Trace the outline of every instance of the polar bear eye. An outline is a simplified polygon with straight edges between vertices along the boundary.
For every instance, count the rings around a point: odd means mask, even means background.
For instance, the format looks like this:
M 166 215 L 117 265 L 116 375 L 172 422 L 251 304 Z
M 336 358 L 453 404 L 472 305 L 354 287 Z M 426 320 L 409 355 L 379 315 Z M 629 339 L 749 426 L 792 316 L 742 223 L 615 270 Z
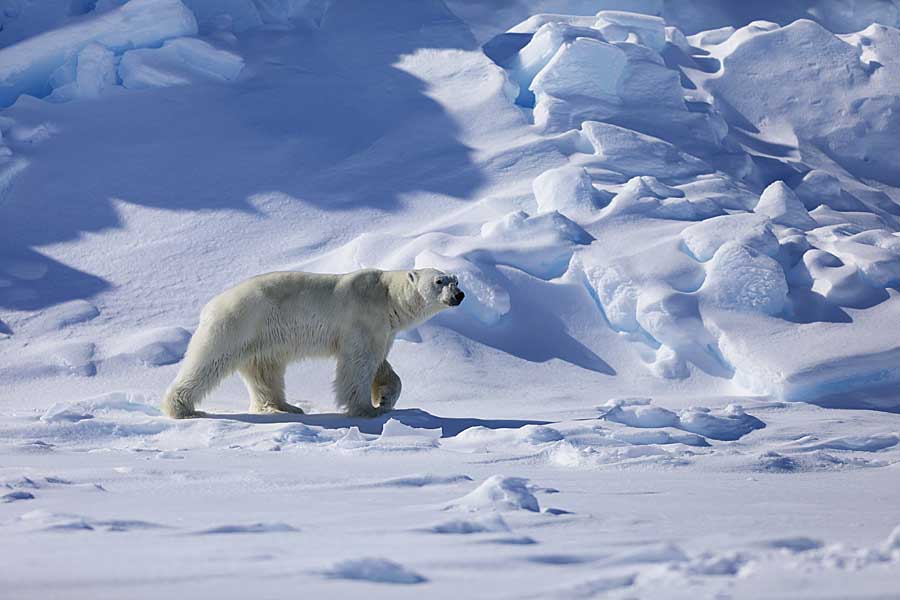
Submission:
M 446 279 L 441 277 L 442 278 L 439 278 L 435 279 L 435 284 L 439 286 L 447 285 L 446 284 Z

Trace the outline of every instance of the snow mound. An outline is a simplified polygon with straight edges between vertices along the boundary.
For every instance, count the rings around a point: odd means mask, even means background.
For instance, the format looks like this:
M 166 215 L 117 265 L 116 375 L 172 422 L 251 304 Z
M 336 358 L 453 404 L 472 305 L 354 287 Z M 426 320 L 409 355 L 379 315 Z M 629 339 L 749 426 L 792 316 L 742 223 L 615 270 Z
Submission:
M 788 285 L 782 268 L 777 261 L 751 247 L 735 242 L 726 242 L 715 252 L 707 267 L 707 277 L 700 293 L 710 302 L 722 308 L 758 312 L 769 315 L 778 315 L 783 311 L 788 293 Z
M 135 361 L 148 366 L 161 366 L 175 363 L 181 360 L 186 350 L 192 334 L 181 327 L 165 327 L 134 332 L 114 343 L 110 351 L 111 356 L 109 360 L 116 360 Z
M 783 181 L 776 181 L 768 186 L 763 192 L 757 205 L 754 209 L 756 213 L 766 216 L 774 223 L 803 230 L 808 230 L 817 227 L 816 221 L 810 216 L 801 200 Z
M 35 319 L 36 323 L 32 331 L 36 333 L 44 333 L 54 331 L 89 321 L 97 317 L 100 313 L 96 306 L 85 300 L 75 300 L 60 304 L 42 311 Z
M 603 415 L 604 419 L 633 427 L 644 428 L 657 428 L 668 427 L 682 430 L 716 440 L 727 441 L 737 440 L 757 429 L 765 428 L 765 423 L 759 419 L 748 414 L 739 405 L 729 405 L 724 409 L 715 411 L 704 407 L 691 407 L 677 413 L 651 404 L 648 398 L 638 400 L 614 400 L 607 404 L 608 408 Z
M 399 584 L 418 584 L 428 581 L 425 577 L 395 562 L 386 559 L 376 558 L 364 558 L 341 561 L 322 573 L 329 578 L 366 581 L 378 583 Z
M 739 213 L 710 218 L 686 228 L 680 233 L 687 249 L 696 260 L 703 262 L 710 260 L 725 243 L 732 241 L 753 249 L 760 253 L 775 258 L 778 254 L 780 249 L 778 240 L 772 230 L 771 223 L 766 216 L 743 213 Z
M 459 509 L 469 511 L 480 511 L 484 510 L 499 511 L 526 510 L 532 512 L 540 512 L 539 502 L 532 492 L 533 488 L 525 478 L 513 477 L 506 477 L 499 475 L 494 475 L 483 482 L 474 490 L 465 496 L 449 504 L 448 508 Z
M 596 214 L 598 207 L 595 198 L 596 193 L 592 185 L 590 176 L 583 167 L 566 166 L 546 171 L 534 179 L 532 186 L 539 212 L 549 212 L 556 211 L 577 222 L 590 221 Z

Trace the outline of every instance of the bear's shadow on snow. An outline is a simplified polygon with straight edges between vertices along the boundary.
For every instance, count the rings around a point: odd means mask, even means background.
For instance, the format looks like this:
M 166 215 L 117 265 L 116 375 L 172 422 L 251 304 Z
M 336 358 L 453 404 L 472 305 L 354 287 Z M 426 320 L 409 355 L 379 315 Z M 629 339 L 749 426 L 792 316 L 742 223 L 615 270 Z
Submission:
M 468 199 L 486 180 L 472 159 L 473 150 L 459 139 L 460 126 L 429 94 L 426 82 L 396 65 L 402 57 L 429 48 L 471 50 L 478 47 L 469 29 L 439 2 L 400 0 L 387 5 L 375 2 L 338 2 L 328 4 L 319 26 L 297 22 L 293 29 L 263 28 L 242 33 L 233 49 L 247 60 L 242 77 L 233 84 L 197 83 L 187 86 L 139 90 L 116 89 L 99 99 L 55 104 L 24 96 L 3 113 L 24 130 L 53 122 L 46 137 L 33 142 L 10 140 L 15 156 L 29 158 L 5 198 L 0 226 L 0 277 L 6 279 L 5 262 L 25 260 L 47 270 L 41 280 L 12 280 L 12 286 L 0 287 L 0 309 L 36 310 L 74 299 L 89 298 L 110 287 L 110 282 L 96 275 L 62 265 L 33 249 L 77 239 L 86 233 L 124 227 L 116 202 L 175 211 L 257 212 L 254 196 L 275 193 L 297 204 L 327 211 L 349 211 L 363 207 L 389 213 L 402 209 L 402 198 L 418 191 Z M 310 246 L 335 240 L 334 230 L 312 224 Z M 261 218 L 259 228 L 270 226 Z
M 507 419 L 488 419 L 443 417 L 437 416 L 420 409 L 401 409 L 391 411 L 375 418 L 349 417 L 341 413 L 297 414 L 285 413 L 269 414 L 205 413 L 202 418 L 236 421 L 255 424 L 290 423 L 298 423 L 328 429 L 344 429 L 356 426 L 362 433 L 378 435 L 382 433 L 384 425 L 388 420 L 393 419 L 411 427 L 419 429 L 441 429 L 443 438 L 454 437 L 465 430 L 475 427 L 483 427 L 489 429 L 517 429 L 530 425 L 550 425 L 552 421 Z

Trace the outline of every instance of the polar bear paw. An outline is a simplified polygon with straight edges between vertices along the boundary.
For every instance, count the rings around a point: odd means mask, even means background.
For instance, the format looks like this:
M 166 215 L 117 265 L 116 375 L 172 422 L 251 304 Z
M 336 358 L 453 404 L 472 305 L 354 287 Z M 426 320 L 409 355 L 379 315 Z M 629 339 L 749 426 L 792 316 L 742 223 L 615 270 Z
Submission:
M 264 405 L 260 406 L 256 405 L 251 406 L 250 411 L 253 414 L 306 414 L 302 408 L 287 403 L 283 403 L 278 405 Z

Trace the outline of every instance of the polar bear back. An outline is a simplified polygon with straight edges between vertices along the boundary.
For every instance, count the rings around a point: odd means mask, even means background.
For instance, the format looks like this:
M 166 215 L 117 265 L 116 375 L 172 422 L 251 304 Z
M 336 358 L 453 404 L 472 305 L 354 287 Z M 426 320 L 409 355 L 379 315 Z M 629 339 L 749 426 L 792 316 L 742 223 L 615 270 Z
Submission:
M 387 332 L 390 328 L 387 322 L 390 309 L 387 287 L 383 281 L 383 271 L 366 270 L 340 275 L 293 272 L 273 272 L 248 279 L 213 298 L 201 312 L 201 322 L 215 323 L 215 334 L 220 340 L 216 345 L 226 344 L 243 353 L 245 347 L 268 348 L 268 353 L 311 356 L 330 356 L 335 354 L 347 329 L 363 327 Z

